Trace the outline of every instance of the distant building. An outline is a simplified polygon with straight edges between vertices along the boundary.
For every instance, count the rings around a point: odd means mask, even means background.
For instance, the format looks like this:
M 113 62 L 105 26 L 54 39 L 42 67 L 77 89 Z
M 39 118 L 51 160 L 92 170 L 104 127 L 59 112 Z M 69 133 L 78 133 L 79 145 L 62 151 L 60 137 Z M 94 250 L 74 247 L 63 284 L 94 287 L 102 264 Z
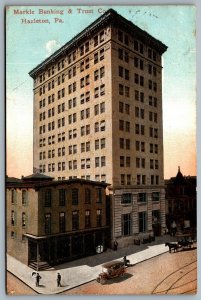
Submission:
M 111 185 L 109 192 L 111 199 L 113 210 L 112 239 L 118 239 L 120 247 L 133 243 L 134 236 L 145 235 L 153 232 L 153 219 L 162 230 L 165 226 L 165 196 L 163 170 L 163 132 L 162 109 L 162 54 L 167 50 L 167 46 L 114 11 L 110 9 L 57 51 L 37 66 L 29 73 L 34 81 L 34 130 L 33 134 L 34 142 L 34 169 L 58 179 L 78 178 L 106 182 Z
M 196 176 L 183 176 L 180 170 L 180 167 L 178 167 L 178 172 L 176 176 L 169 179 L 165 181 L 166 193 L 166 218 L 167 226 L 170 230 L 172 221 L 176 221 L 177 226 L 181 231 L 188 227 L 192 228 L 196 228 L 196 211 L 197 213 L 196 204 Z
M 110 245 L 110 207 L 105 191 L 107 184 L 77 179 L 61 181 L 53 181 L 51 177 L 40 174 L 34 174 L 21 179 L 7 178 L 6 182 L 7 206 L 7 253 L 36 269 L 40 269 L 44 268 L 80 257 L 86 256 L 96 253 L 96 247 L 102 245 L 104 250 Z

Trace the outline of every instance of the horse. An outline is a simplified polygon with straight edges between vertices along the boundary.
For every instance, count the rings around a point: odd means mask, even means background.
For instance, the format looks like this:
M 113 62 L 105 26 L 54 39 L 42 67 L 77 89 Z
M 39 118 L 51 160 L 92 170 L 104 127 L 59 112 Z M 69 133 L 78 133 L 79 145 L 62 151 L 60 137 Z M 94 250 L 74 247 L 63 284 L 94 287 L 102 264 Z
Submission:
M 175 242 L 169 242 L 171 243 L 167 242 L 166 241 L 165 246 L 168 246 L 169 248 L 169 249 L 170 254 L 172 249 L 173 249 L 175 253 L 178 249 L 179 247 L 179 244 Z

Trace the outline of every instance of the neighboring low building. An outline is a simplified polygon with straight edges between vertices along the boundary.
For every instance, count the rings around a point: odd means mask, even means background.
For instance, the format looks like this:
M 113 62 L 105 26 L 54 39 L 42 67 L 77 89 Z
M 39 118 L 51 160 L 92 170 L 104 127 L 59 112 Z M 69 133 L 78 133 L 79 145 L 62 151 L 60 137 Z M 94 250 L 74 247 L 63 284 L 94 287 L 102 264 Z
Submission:
M 79 179 L 66 180 L 62 181 L 53 181 L 53 178 L 40 174 L 34 174 L 21 179 L 7 178 L 6 182 L 7 204 L 7 252 L 24 263 L 31 266 L 36 269 L 40 269 L 74 259 L 76 258 L 94 254 L 97 246 L 102 245 L 104 249 L 109 246 L 110 236 L 110 210 L 109 199 L 106 195 L 105 191 L 107 184 L 103 183 Z
M 171 227 L 171 223 L 175 220 L 178 230 L 182 230 L 188 227 L 192 229 L 196 229 L 196 176 L 183 176 L 180 170 L 180 167 L 178 167 L 178 172 L 176 176 L 169 179 L 165 181 L 166 191 L 166 217 L 167 227 L 170 231 Z

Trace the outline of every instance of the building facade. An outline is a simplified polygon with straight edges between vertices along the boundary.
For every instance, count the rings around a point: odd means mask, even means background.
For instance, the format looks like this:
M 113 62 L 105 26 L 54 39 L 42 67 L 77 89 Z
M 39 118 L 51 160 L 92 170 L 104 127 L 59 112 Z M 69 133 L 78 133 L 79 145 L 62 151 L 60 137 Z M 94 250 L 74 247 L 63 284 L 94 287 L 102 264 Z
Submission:
M 183 176 L 180 170 L 180 167 L 178 167 L 178 172 L 176 176 L 169 179 L 170 180 L 165 180 L 165 186 L 166 194 L 165 192 L 166 200 L 166 217 L 167 227 L 170 232 L 171 230 L 171 225 L 174 220 L 177 226 L 177 229 L 182 231 L 186 229 L 191 229 L 192 232 L 196 232 L 197 224 L 197 212 L 196 189 L 196 176 Z
M 106 184 L 78 179 L 67 180 L 63 181 L 53 181 L 51 177 L 36 174 L 19 180 L 8 178 L 6 183 L 7 201 L 7 252 L 24 263 L 31 266 L 36 269 L 40 269 L 84 256 L 95 254 L 98 246 L 103 246 L 103 251 L 109 246 L 110 236 L 110 209 L 108 199 L 105 192 Z
M 59 179 L 80 178 L 110 183 L 111 187 L 108 191 L 112 200 L 113 212 L 113 220 L 112 237 L 120 240 L 120 246 L 132 241 L 134 235 L 145 234 L 153 232 L 153 218 L 157 219 L 161 226 L 165 227 L 165 205 L 163 167 L 163 133 L 162 110 L 162 54 L 168 49 L 165 45 L 118 14 L 112 8 L 29 73 L 34 80 L 34 170 Z M 124 230 L 124 223 L 128 224 L 129 230 Z

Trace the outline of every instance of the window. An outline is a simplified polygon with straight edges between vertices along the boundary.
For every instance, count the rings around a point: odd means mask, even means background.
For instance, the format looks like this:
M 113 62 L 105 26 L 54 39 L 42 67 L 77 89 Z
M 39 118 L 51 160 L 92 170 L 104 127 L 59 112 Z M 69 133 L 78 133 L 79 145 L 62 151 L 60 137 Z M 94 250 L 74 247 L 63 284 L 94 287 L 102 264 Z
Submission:
M 125 123 L 126 127 L 125 125 L 125 130 L 126 132 L 130 132 L 130 122 L 126 121 Z M 142 124 L 142 126 L 143 126 L 143 125 Z
M 11 203 L 14 204 L 16 203 L 16 190 L 12 189 L 11 192 Z
M 85 191 L 85 202 L 86 204 L 90 204 L 91 202 L 91 190 L 88 188 L 86 188 Z
M 138 196 L 138 202 L 146 202 L 147 200 L 146 193 L 139 193 Z
M 51 189 L 47 189 L 45 192 L 45 207 L 51 207 L 52 196 L 52 192 Z
M 127 236 L 131 235 L 131 214 L 123 214 L 122 217 L 122 236 Z
M 123 89 L 123 85 L 121 84 L 119 84 L 119 95 L 123 95 L 124 94 Z
M 27 198 L 28 194 L 26 190 L 22 190 L 22 205 L 26 205 L 27 203 Z
M 120 49 L 119 47 L 118 52 L 118 58 L 122 60 L 123 60 L 123 49 Z
M 99 140 L 97 140 L 99 139 L 95 140 L 95 150 L 98 150 L 99 148 Z
M 102 210 L 101 209 L 97 209 L 96 219 L 97 223 L 97 227 L 101 227 L 102 225 Z
M 90 210 L 86 210 L 85 213 L 85 228 L 90 228 L 91 227 L 90 216 Z
M 138 217 L 139 215 L 139 232 L 146 232 L 147 230 L 147 212 L 143 211 L 145 212 L 139 212 Z
M 160 193 L 158 192 L 153 192 L 152 195 L 152 201 L 159 201 L 160 199 Z
M 124 156 L 120 156 L 120 167 L 124 167 Z
M 59 215 L 59 232 L 61 233 L 65 232 L 65 213 L 64 212 L 60 212 Z
M 124 121 L 123 120 L 119 120 L 119 130 L 124 130 Z
M 122 66 L 119 66 L 119 76 L 122 77 L 123 77 L 123 70 L 124 70 Z
M 78 205 L 78 189 L 72 189 L 72 205 Z
M 124 140 L 125 139 L 121 138 L 119 140 L 120 149 L 124 149 Z
M 121 185 L 125 185 L 125 174 L 121 174 L 120 178 L 121 176 Z
M 126 167 L 130 167 L 131 163 L 130 157 L 126 157 Z
M 123 42 L 123 32 L 119 30 L 118 31 L 118 40 L 121 42 Z
M 103 138 L 99 141 L 101 141 L 101 149 L 105 148 L 105 138 Z
M 127 174 L 127 185 L 131 185 L 131 175 L 129 174 Z
M 14 210 L 12 210 L 11 213 L 11 225 L 14 226 L 16 222 L 16 216 Z
M 101 158 L 101 167 L 105 166 L 106 164 L 106 158 L 107 157 L 103 156 Z
M 95 157 L 95 167 L 99 167 L 99 157 Z
M 61 206 L 65 206 L 66 191 L 65 189 L 59 189 L 59 205 Z
M 130 150 L 130 139 L 126 139 L 125 141 L 126 143 L 126 150 Z
M 96 188 L 96 203 L 102 203 L 102 188 Z
M 79 228 L 79 216 L 78 211 L 73 211 L 72 214 L 72 230 L 78 230 Z
M 45 223 L 44 221 L 45 225 L 45 234 L 51 234 L 51 215 L 52 214 L 48 213 L 46 214 L 45 215 Z
M 124 112 L 124 108 L 123 110 L 124 106 L 123 102 L 119 102 L 119 112 L 123 113 Z
M 155 169 L 158 169 L 158 160 L 155 160 Z
M 160 223 L 160 210 L 153 210 L 152 213 L 152 224 L 156 224 Z
M 24 211 L 22 214 L 22 227 L 25 228 L 26 226 L 26 215 Z
M 131 204 L 132 200 L 132 194 L 130 193 L 124 193 L 126 194 L 122 194 L 121 199 L 121 203 L 124 204 Z

